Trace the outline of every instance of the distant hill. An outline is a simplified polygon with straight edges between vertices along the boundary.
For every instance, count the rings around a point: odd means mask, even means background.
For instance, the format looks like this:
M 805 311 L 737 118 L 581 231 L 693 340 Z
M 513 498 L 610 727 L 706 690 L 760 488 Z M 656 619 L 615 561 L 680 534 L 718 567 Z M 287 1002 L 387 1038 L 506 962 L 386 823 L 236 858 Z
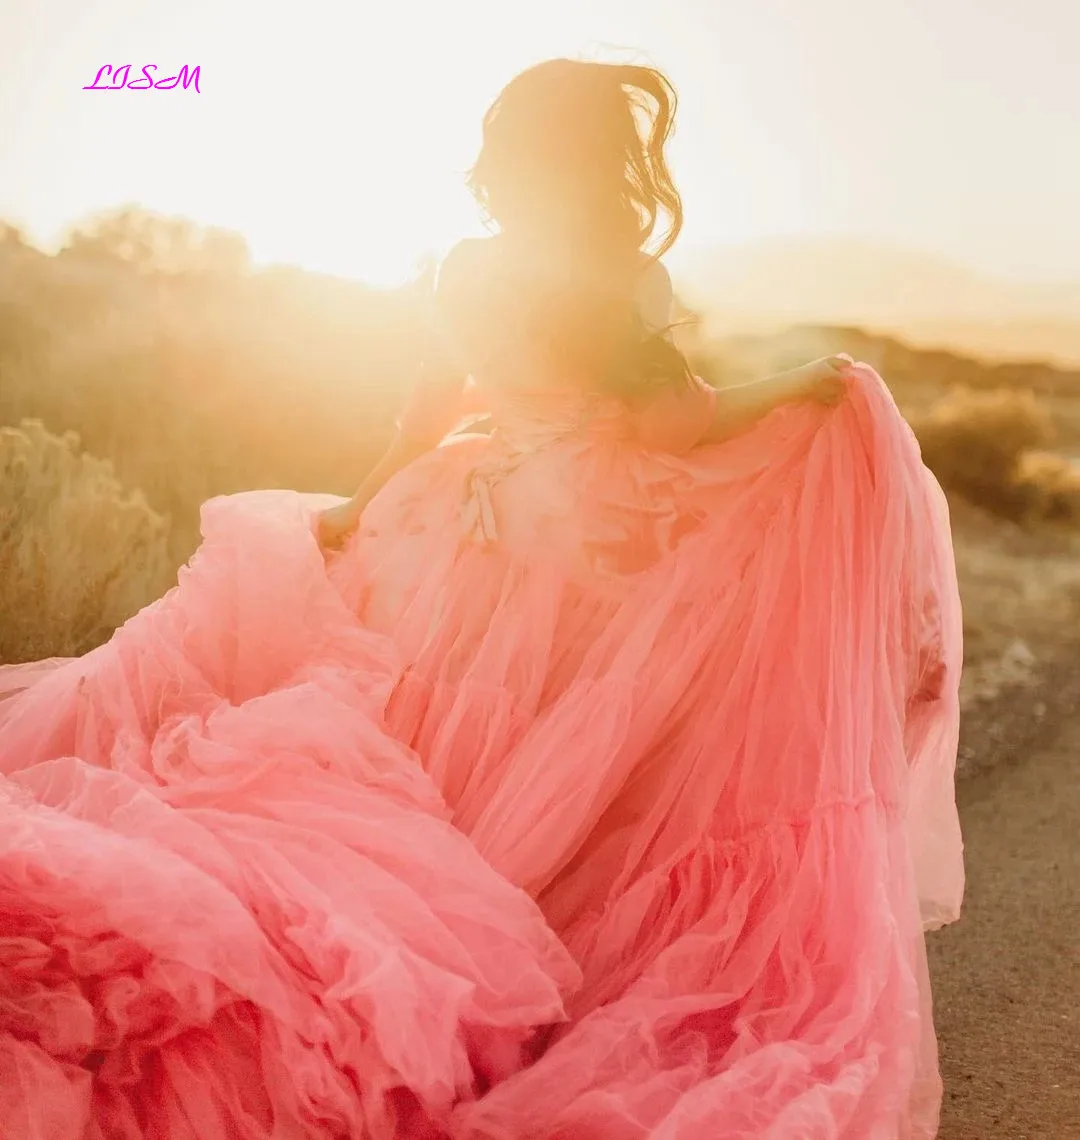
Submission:
M 1068 367 L 1080 366 L 1080 280 L 1075 284 L 1026 285 L 991 279 L 932 255 L 854 238 L 781 238 L 749 246 L 687 253 L 672 265 L 681 297 L 704 315 L 709 326 L 719 332 L 762 331 L 796 324 L 853 325 L 901 336 L 914 343 L 951 349 L 992 359 L 1042 359 Z
M 895 322 L 890 326 L 878 325 L 879 331 L 896 333 L 915 345 L 951 349 L 992 361 L 1039 360 L 1067 369 L 1080 368 L 1080 317 L 1073 319 L 991 319 L 971 322 L 942 320 L 932 321 Z
M 958 392 L 974 393 L 975 408 L 983 397 L 989 398 L 991 411 L 1003 393 L 1030 393 L 1050 421 L 1045 442 L 1061 455 L 1080 465 L 1080 368 L 1068 370 L 1037 362 L 986 362 L 952 350 L 929 350 L 892 337 L 854 327 L 792 326 L 781 332 L 764 336 L 744 333 L 685 344 L 696 372 L 719 385 L 749 381 L 799 364 L 816 357 L 844 352 L 873 366 L 884 377 L 903 414 L 914 424 L 926 418 L 946 395 L 950 398 Z M 989 425 L 992 431 L 1000 430 L 1000 412 L 994 411 Z M 1069 474 L 1080 496 L 1080 474 Z M 1075 508 L 1080 522 L 1080 497 Z

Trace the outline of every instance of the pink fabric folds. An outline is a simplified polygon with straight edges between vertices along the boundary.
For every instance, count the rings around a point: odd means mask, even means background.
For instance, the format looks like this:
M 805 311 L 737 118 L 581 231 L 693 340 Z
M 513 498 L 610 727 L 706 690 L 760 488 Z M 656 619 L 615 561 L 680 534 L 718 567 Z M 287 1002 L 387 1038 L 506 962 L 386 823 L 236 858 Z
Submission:
M 84 659 L 0 671 L 0 835 L 0 1135 L 27 1139 L 443 1138 L 454 1140 L 745 1140 L 930 1138 L 941 1099 L 922 931 L 957 917 L 964 879 L 952 785 L 958 717 L 959 609 L 945 504 L 880 378 L 859 365 L 840 408 L 784 407 L 738 440 L 679 453 L 648 446 L 613 407 L 575 408 L 568 397 L 494 401 L 495 434 L 455 437 L 399 474 L 369 507 L 361 532 L 327 568 L 311 534 L 312 513 L 332 498 L 267 491 L 213 500 L 203 508 L 204 543 L 174 590 Z

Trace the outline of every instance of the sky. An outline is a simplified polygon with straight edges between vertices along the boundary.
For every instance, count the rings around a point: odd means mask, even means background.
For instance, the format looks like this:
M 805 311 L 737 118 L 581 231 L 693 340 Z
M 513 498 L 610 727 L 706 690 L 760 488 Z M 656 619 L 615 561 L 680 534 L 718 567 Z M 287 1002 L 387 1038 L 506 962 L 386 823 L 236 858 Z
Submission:
M 288 262 L 388 285 L 410 276 L 420 258 L 482 228 L 462 179 L 478 148 L 482 113 L 501 86 L 522 68 L 547 56 L 566 55 L 651 63 L 666 69 L 680 93 L 679 121 L 670 159 L 686 204 L 685 252 L 790 235 L 848 233 L 923 250 L 1013 281 L 1080 281 L 1080 91 L 1075 56 L 1080 37 L 1079 0 L 412 0 L 289 0 L 0 0 L 0 217 L 22 225 L 42 244 L 54 243 L 68 224 L 94 211 L 130 202 L 242 232 L 259 262 Z M 158 65 L 157 78 L 199 65 L 201 89 L 83 91 L 105 64 Z

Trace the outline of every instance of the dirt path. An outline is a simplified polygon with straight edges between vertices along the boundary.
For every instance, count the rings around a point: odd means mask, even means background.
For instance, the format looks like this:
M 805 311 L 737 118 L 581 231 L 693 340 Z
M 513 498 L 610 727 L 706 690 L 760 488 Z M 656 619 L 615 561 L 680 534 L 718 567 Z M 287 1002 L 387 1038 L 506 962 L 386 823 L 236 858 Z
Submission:
M 1080 713 L 1073 712 L 1005 764 L 960 782 L 959 799 L 965 838 L 968 885 L 963 917 L 954 926 L 929 936 L 929 949 L 946 1096 L 939 1140 L 1080 1140 Z

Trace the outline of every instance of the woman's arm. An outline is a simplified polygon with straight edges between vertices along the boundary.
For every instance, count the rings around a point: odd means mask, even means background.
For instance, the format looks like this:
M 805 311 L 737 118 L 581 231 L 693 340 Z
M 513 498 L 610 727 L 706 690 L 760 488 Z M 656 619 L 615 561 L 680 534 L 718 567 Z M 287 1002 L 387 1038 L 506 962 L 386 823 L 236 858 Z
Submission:
M 827 357 L 758 381 L 716 390 L 714 415 L 711 424 L 701 438 L 700 443 L 722 442 L 744 432 L 777 407 L 785 403 L 804 401 L 813 401 L 826 404 L 836 404 L 843 398 L 845 387 L 843 373 L 852 363 L 844 357 Z
M 345 502 L 320 513 L 317 520 L 319 545 L 325 549 L 335 549 L 341 546 L 358 527 L 364 510 L 378 492 L 392 477 L 430 449 L 431 445 L 427 441 L 405 436 L 399 432 L 383 456 L 362 482 L 352 497 Z
M 397 423 L 397 432 L 389 447 L 349 500 L 321 513 L 318 520 L 318 541 L 326 550 L 340 547 L 358 526 L 364 509 L 390 479 L 425 453 L 435 448 L 466 414 L 466 376 L 458 361 L 448 329 L 468 256 L 461 244 L 449 253 L 439 270 L 432 336 L 422 364 L 422 371 L 408 403 Z
M 441 377 L 430 375 L 421 377 L 406 408 L 398 422 L 396 433 L 389 447 L 349 500 L 325 511 L 319 517 L 319 542 L 325 549 L 337 548 L 356 530 L 365 508 L 390 479 L 421 456 L 434 449 L 470 410 L 466 393 L 465 378 L 451 373 Z
M 665 384 L 645 408 L 631 415 L 635 436 L 647 449 L 682 455 L 700 445 L 719 443 L 743 433 L 779 405 L 800 400 L 834 404 L 843 398 L 845 387 L 843 373 L 851 364 L 846 358 L 836 357 L 822 360 L 751 383 L 718 389 L 693 376 L 687 377 L 688 384 Z
M 666 390 L 638 419 L 637 436 L 651 447 L 681 453 L 698 444 L 721 442 L 740 434 L 781 404 L 801 400 L 814 400 L 826 403 L 836 403 L 843 395 L 842 373 L 852 362 L 845 357 L 829 357 L 758 381 L 728 388 L 714 389 L 700 381 L 685 391 Z M 639 313 L 648 329 L 671 341 L 670 324 L 674 301 L 671 278 L 663 263 L 656 261 L 644 272 L 639 282 L 636 298 Z

